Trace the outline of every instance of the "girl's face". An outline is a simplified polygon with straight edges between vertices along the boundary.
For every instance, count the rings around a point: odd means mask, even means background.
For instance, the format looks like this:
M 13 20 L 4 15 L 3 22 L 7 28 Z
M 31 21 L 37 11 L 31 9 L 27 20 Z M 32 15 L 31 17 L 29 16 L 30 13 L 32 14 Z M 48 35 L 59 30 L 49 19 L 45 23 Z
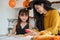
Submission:
M 39 5 L 36 5 L 34 6 L 38 13 L 39 12 L 41 14 L 43 14 L 43 10 L 44 10 L 43 4 Z
M 28 14 L 27 16 L 24 12 L 24 14 L 20 14 L 19 17 L 20 18 L 22 22 L 26 22 L 28 19 Z

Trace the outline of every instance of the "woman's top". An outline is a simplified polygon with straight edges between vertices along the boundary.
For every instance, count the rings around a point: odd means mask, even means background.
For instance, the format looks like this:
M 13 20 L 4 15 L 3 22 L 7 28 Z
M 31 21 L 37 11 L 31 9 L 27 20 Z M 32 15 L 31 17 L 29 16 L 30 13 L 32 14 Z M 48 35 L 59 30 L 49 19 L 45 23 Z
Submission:
M 57 34 L 58 32 L 59 20 L 59 14 L 57 10 L 49 10 L 46 14 L 45 16 L 44 14 L 44 27 L 46 31 L 49 31 L 53 33 L 51 34 Z

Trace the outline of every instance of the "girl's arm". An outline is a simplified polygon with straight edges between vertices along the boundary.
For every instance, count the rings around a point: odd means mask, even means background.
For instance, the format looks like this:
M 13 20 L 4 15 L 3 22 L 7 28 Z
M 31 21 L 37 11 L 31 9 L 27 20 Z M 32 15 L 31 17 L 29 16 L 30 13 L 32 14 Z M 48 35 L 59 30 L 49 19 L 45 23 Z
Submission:
M 15 34 L 16 30 L 16 27 L 17 23 L 15 23 L 14 28 L 13 26 L 12 33 L 10 34 Z

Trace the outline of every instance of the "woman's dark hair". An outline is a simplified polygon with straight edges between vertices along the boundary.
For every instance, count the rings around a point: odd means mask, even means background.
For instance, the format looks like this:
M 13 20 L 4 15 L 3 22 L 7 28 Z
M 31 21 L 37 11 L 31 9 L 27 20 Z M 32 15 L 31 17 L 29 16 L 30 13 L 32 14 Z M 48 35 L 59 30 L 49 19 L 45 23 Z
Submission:
M 50 6 L 53 4 L 50 4 L 52 3 L 46 0 L 35 0 L 33 4 L 33 7 L 35 5 L 39 5 L 44 4 L 44 9 L 48 11 L 48 10 L 52 10 L 55 9 Z
M 44 18 L 43 14 L 39 14 L 36 10 L 37 9 L 33 8 L 34 10 L 34 19 L 36 19 L 36 23 L 35 24 L 37 25 L 35 25 L 38 29 L 38 31 L 44 30 Z
M 32 7 L 34 12 L 34 17 L 36 20 L 36 27 L 37 27 L 39 31 L 44 30 L 44 18 L 43 14 L 39 14 L 36 10 L 34 6 L 35 5 L 41 5 L 43 2 L 44 6 L 44 9 L 48 11 L 48 10 L 52 10 L 55 9 L 51 7 L 51 3 L 49 1 L 45 0 L 34 0 L 30 2 L 30 7 Z M 31 4 L 32 4 L 32 5 L 31 6 Z
M 19 14 L 18 18 L 17 23 L 18 27 L 22 21 L 19 17 L 21 14 L 23 16 L 24 15 L 28 16 L 28 18 L 26 22 L 29 23 L 29 10 L 26 8 L 22 8 L 24 9 L 20 9 L 18 16 Z

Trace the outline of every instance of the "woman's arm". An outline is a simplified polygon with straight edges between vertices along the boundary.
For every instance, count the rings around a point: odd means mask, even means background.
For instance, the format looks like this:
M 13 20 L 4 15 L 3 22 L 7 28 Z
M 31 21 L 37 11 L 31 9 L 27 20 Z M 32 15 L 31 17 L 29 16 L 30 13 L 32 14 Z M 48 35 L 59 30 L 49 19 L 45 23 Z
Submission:
M 45 30 L 42 30 L 47 33 L 48 33 L 48 31 L 52 33 L 53 34 L 57 34 L 58 33 L 58 29 L 59 19 L 59 14 L 57 10 L 53 10 L 51 13 L 52 18 L 51 19 L 51 27 Z M 41 30 L 41 32 L 42 32 L 42 31 Z

